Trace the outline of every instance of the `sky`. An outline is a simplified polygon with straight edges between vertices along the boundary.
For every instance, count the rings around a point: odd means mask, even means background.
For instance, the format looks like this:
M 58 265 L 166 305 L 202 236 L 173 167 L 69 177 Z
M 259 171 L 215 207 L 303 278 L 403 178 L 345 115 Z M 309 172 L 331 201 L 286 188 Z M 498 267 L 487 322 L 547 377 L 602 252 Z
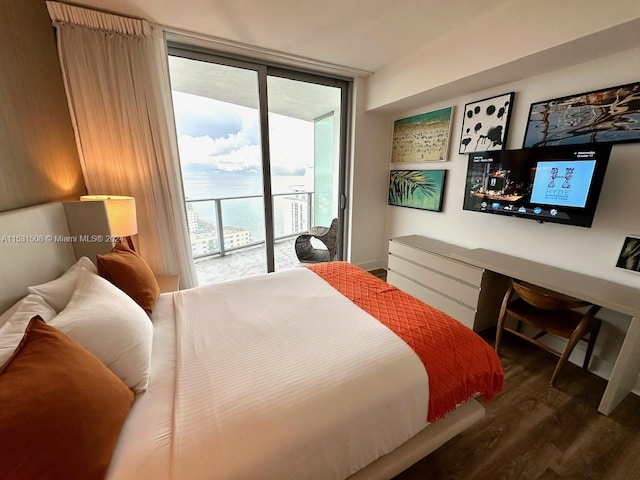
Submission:
M 261 172 L 261 159 L 259 121 L 257 110 L 187 93 L 173 91 L 173 99 L 179 150 L 182 169 L 185 174 L 210 174 L 216 171 L 235 172 Z M 269 135 L 272 171 L 273 175 L 303 175 L 305 167 L 313 166 L 314 132 L 313 122 L 301 120 L 269 112 Z

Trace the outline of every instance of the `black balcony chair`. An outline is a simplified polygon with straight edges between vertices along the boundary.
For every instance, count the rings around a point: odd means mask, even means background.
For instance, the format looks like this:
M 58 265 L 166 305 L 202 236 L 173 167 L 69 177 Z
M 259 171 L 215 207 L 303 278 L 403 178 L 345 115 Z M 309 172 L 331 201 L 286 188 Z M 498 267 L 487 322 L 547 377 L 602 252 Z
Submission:
M 334 218 L 329 227 L 315 226 L 311 228 L 309 232 L 298 236 L 295 241 L 295 250 L 299 261 L 303 263 L 313 263 L 326 262 L 334 260 L 336 255 L 338 220 Z M 320 240 L 326 247 L 326 249 L 316 248 L 311 243 L 312 237 Z

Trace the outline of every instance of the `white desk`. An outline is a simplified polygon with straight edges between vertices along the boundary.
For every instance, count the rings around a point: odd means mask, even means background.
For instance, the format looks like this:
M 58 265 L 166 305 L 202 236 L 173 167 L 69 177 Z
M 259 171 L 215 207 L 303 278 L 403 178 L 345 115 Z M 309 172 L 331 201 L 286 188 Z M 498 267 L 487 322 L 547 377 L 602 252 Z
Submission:
M 482 268 L 588 301 L 606 308 L 632 316 L 632 320 L 615 363 L 608 383 L 598 408 L 598 412 L 608 415 L 626 396 L 631 391 L 640 372 L 640 290 L 632 287 L 534 262 L 484 249 L 476 249 L 460 252 L 456 247 L 457 252 L 451 254 L 451 258 Z

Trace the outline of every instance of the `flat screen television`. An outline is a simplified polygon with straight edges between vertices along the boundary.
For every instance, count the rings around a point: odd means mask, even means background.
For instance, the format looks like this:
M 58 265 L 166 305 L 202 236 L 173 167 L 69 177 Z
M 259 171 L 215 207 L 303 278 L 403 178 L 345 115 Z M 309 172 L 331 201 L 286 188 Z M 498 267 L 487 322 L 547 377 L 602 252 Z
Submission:
M 471 153 L 468 157 L 466 188 L 463 209 L 490 214 L 514 216 L 536 220 L 540 222 L 552 222 L 587 227 L 591 227 L 611 150 L 611 144 L 584 144 Z

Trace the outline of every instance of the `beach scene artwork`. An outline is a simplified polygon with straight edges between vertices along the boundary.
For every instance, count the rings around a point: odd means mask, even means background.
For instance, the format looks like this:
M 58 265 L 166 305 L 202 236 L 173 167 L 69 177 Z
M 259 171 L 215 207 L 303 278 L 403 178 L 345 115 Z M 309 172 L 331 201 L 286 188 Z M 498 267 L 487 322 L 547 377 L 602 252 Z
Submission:
M 394 120 L 391 163 L 408 163 L 438 161 L 446 161 L 452 113 L 453 107 L 448 107 L 396 120 Z

